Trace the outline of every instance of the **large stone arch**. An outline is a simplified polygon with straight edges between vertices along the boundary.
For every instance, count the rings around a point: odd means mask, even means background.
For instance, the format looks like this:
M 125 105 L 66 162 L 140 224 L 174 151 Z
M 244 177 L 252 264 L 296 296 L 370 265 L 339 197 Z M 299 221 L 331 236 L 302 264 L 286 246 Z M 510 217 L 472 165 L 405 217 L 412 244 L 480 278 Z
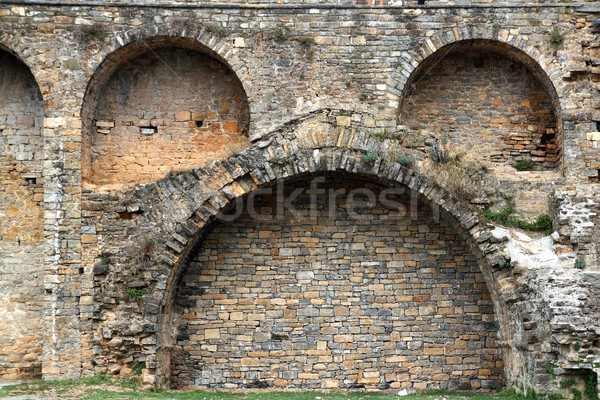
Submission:
M 145 382 L 168 385 L 172 339 L 171 317 L 177 288 L 187 261 L 213 227 L 218 215 L 239 199 L 277 181 L 317 174 L 327 174 L 352 176 L 382 185 L 398 185 L 408 188 L 419 200 L 437 209 L 463 239 L 469 251 L 477 260 L 493 302 L 495 315 L 500 327 L 500 339 L 506 384 L 523 389 L 548 390 L 546 364 L 560 365 L 568 376 L 582 376 L 577 370 L 589 368 L 585 363 L 573 363 L 566 359 L 571 342 L 563 340 L 565 327 L 592 356 L 595 335 L 585 322 L 569 325 L 571 320 L 592 322 L 587 310 L 595 304 L 586 284 L 581 282 L 581 272 L 556 268 L 511 269 L 511 262 L 502 242 L 493 235 L 488 224 L 471 207 L 430 181 L 415 169 L 402 166 L 385 158 L 385 143 L 378 140 L 360 122 L 339 109 L 311 114 L 284 127 L 278 132 L 225 161 L 216 162 L 207 167 L 174 173 L 157 182 L 132 188 L 119 197 L 99 196 L 106 204 L 107 218 L 120 218 L 121 232 L 103 246 L 108 258 L 94 269 L 96 297 L 102 300 L 95 306 L 99 322 L 93 330 L 99 344 L 95 349 L 99 362 L 112 368 L 144 361 L 146 368 L 142 374 Z M 130 286 L 144 288 L 137 304 L 118 292 Z M 558 307 L 554 294 L 576 287 L 578 296 L 565 295 L 558 298 L 569 300 L 569 307 Z M 372 164 L 363 162 L 362 157 L 368 149 L 379 155 Z M 550 343 L 541 347 L 531 346 L 541 341 Z
M 190 134 L 195 127 L 196 135 L 207 136 L 214 135 L 219 132 L 239 132 L 247 137 L 251 129 L 252 103 L 248 101 L 247 89 L 251 90 L 253 86 L 245 84 L 247 74 L 236 57 L 235 49 L 228 43 L 224 42 L 205 28 L 193 34 L 184 28 L 171 30 L 158 29 L 150 34 L 145 31 L 134 31 L 115 35 L 110 47 L 103 49 L 101 56 L 105 56 L 88 83 L 83 103 L 81 114 L 83 129 L 83 152 L 82 169 L 84 181 L 89 181 L 93 174 L 91 170 L 92 158 L 92 131 L 111 132 L 113 121 L 100 121 L 94 122 L 98 109 L 102 107 L 102 92 L 110 85 L 115 86 L 114 90 L 122 90 L 123 83 L 113 82 L 127 78 L 132 81 L 125 85 L 130 90 L 144 84 L 134 77 L 129 79 L 129 74 L 118 75 L 121 68 L 134 69 L 137 61 L 140 74 L 159 68 L 165 68 L 173 73 L 174 79 L 185 80 L 193 77 L 181 77 L 165 60 L 172 58 L 180 65 L 187 56 L 191 67 L 205 68 L 207 73 L 217 74 L 213 79 L 220 74 L 236 88 L 230 95 L 231 105 L 242 110 L 240 112 L 247 115 L 239 121 L 226 121 L 217 109 L 225 109 L 214 100 L 213 110 L 195 113 L 191 110 L 188 116 L 176 113 L 173 118 L 180 126 L 181 135 L 187 129 Z M 140 118 L 132 125 L 139 126 L 141 134 L 151 138 L 154 132 L 145 133 L 144 128 L 157 131 L 163 120 L 138 112 Z M 146 68 L 142 65 L 145 61 L 144 57 L 156 59 L 157 66 Z M 123 94 L 115 92 L 113 102 L 122 100 Z M 191 87 L 190 83 L 203 84 L 197 80 L 185 84 Z M 191 142 L 180 146 L 192 146 L 196 139 Z M 160 74 L 153 79 L 166 79 Z M 146 98 L 153 95 L 146 92 Z M 165 88 L 174 87 L 166 84 Z M 221 67 L 222 73 L 216 70 Z
M 213 221 L 236 200 L 278 180 L 318 173 L 346 174 L 382 184 L 399 184 L 408 188 L 419 199 L 439 209 L 466 241 L 471 252 L 477 259 L 493 301 L 495 312 L 502 330 L 501 344 L 505 358 L 511 358 L 515 337 L 511 330 L 516 328 L 505 298 L 512 293 L 504 293 L 511 274 L 504 267 L 504 256 L 476 212 L 456 199 L 449 193 L 431 182 L 418 172 L 380 157 L 373 165 L 366 165 L 360 160 L 364 151 L 381 145 L 355 123 L 350 123 L 348 117 L 331 113 L 332 115 L 317 114 L 287 127 L 287 131 L 257 143 L 251 148 L 225 162 L 219 162 L 206 169 L 191 171 L 168 177 L 145 189 L 153 192 L 149 197 L 140 193 L 135 197 L 161 199 L 159 204 L 140 204 L 141 208 L 150 211 L 142 216 L 149 226 L 161 227 L 159 256 L 164 267 L 147 299 L 152 303 L 153 315 L 146 315 L 145 320 L 157 329 L 157 345 L 147 356 L 148 373 L 160 379 L 168 376 L 171 339 L 170 321 L 175 293 L 185 262 L 210 229 Z

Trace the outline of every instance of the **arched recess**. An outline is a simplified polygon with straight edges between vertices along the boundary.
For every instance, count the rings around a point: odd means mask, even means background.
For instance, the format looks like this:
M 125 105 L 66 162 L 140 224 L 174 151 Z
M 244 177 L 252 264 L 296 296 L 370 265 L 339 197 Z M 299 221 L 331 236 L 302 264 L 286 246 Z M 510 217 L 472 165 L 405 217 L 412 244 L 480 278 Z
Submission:
M 520 159 L 531 159 L 539 170 L 561 170 L 563 150 L 561 98 L 563 87 L 554 83 L 559 73 L 546 57 L 528 43 L 527 39 L 500 31 L 486 30 L 482 31 L 466 28 L 437 34 L 427 40 L 419 50 L 403 54 L 403 60 L 392 84 L 402 95 L 398 112 L 398 123 L 407 126 L 412 134 L 418 133 L 413 139 L 417 146 L 421 141 L 418 134 L 445 136 L 458 149 L 469 149 L 495 162 L 511 164 Z
M 419 174 L 394 163 L 382 161 L 372 168 L 364 166 L 360 161 L 361 153 L 352 150 L 331 148 L 323 148 L 316 150 L 297 151 L 294 155 L 280 161 L 278 165 L 271 167 L 269 163 L 259 162 L 257 168 L 250 172 L 255 179 L 239 177 L 224 185 L 223 192 L 235 202 L 235 198 L 244 197 L 256 190 L 274 183 L 277 179 L 296 178 L 315 172 L 332 173 L 336 176 L 350 175 L 354 179 L 364 179 L 382 184 L 387 187 L 402 186 L 412 193 L 419 204 L 427 204 L 440 212 L 442 219 L 448 223 L 451 230 L 463 237 L 469 252 L 475 257 L 483 275 L 494 305 L 494 312 L 501 330 L 500 335 L 503 354 L 506 365 L 513 365 L 513 340 L 517 339 L 512 330 L 516 328 L 509 315 L 510 311 L 504 302 L 502 289 L 497 282 L 507 277 L 507 271 L 497 268 L 502 258 L 497 252 L 497 247 L 489 241 L 491 236 L 479 222 L 477 216 L 453 200 L 448 193 L 432 184 Z M 154 298 L 162 298 L 161 314 L 157 324 L 159 328 L 158 339 L 157 359 L 153 361 L 154 353 L 150 358 L 148 365 L 157 366 L 156 374 L 163 379 L 171 374 L 171 353 L 176 332 L 171 324 L 171 319 L 179 285 L 184 276 L 183 272 L 187 263 L 214 226 L 212 222 L 218 213 L 228 209 L 230 202 L 220 202 L 214 198 L 210 198 L 198 210 L 166 244 L 174 256 L 168 263 L 172 268 L 166 282 L 158 284 L 166 290 L 150 294 Z M 244 159 L 252 159 L 253 155 L 244 153 Z
M 171 383 L 176 387 L 199 385 L 226 388 L 266 385 L 287 388 L 329 389 L 334 388 L 386 388 L 487 390 L 502 387 L 502 359 L 492 301 L 477 261 L 451 223 L 405 186 L 387 181 L 377 184 L 368 175 L 338 172 L 301 174 L 256 190 L 246 196 L 245 207 L 229 211 L 232 221 L 215 221 L 183 269 L 173 302 L 171 369 Z
M 215 159 L 223 159 L 239 152 L 249 144 L 250 111 L 247 97 L 241 82 L 225 60 L 216 52 L 192 38 L 164 36 L 154 36 L 140 39 L 120 48 L 106 57 L 88 84 L 82 111 L 84 138 L 82 171 L 84 182 L 96 184 L 117 184 L 152 181 L 161 178 L 169 172 L 197 167 Z
M 42 283 L 44 214 L 43 209 L 43 131 L 44 103 L 38 84 L 29 67 L 9 50 L 0 45 L 0 284 L 0 340 L 3 344 L 0 354 L 0 380 L 41 378 L 42 332 L 41 328 L 43 291 Z
M 323 116 L 313 116 L 292 126 L 271 138 L 258 142 L 238 156 L 212 165 L 208 168 L 174 174 L 143 190 L 138 195 L 141 209 L 152 209 L 151 213 L 145 214 L 137 224 L 162 227 L 155 240 L 161 243 L 153 257 L 160 259 L 164 265 L 147 295 L 150 301 L 145 319 L 150 333 L 157 336 L 156 346 L 145 350 L 148 379 L 163 382 L 169 378 L 173 335 L 171 321 L 176 292 L 186 263 L 210 230 L 215 217 L 230 204 L 260 188 L 272 184 L 278 180 L 318 173 L 347 174 L 391 187 L 398 185 L 404 186 L 418 197 L 422 203 L 439 209 L 444 218 L 464 240 L 470 252 L 477 260 L 494 304 L 494 311 L 501 330 L 500 334 L 507 382 L 514 382 L 519 378 L 516 366 L 519 351 L 515 344 L 522 339 L 517 334 L 516 317 L 507 302 L 507 297 L 514 295 L 509 291 L 510 271 L 499 267 L 503 262 L 504 256 L 488 231 L 474 212 L 416 171 L 381 158 L 370 166 L 361 161 L 362 152 L 382 144 L 354 123 L 346 124 L 346 118 L 334 114 Z M 144 190 L 152 190 L 144 195 Z

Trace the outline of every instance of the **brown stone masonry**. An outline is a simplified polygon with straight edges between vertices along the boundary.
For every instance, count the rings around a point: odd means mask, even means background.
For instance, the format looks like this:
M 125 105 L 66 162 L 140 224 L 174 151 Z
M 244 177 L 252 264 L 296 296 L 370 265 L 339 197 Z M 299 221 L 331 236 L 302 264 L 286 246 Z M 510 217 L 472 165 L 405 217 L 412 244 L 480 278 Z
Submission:
M 170 172 L 204 165 L 213 160 L 226 158 L 246 147 L 249 142 L 247 136 L 249 117 L 246 96 L 234 74 L 220 62 L 196 51 L 185 49 L 158 49 L 148 52 L 124 65 L 112 76 L 103 90 L 95 113 L 92 143 L 92 175 L 90 181 L 97 184 L 147 182 L 161 177 Z
M 380 203 L 368 210 L 358 208 L 355 215 L 351 199 L 365 203 L 364 190 L 379 196 L 382 187 L 350 180 L 330 179 L 321 185 L 329 190 L 319 197 L 316 214 L 311 214 L 309 182 L 290 183 L 287 195 L 302 187 L 305 194 L 292 203 L 298 215 L 277 219 L 277 210 L 283 206 L 272 196 L 265 197 L 255 207 L 267 221 L 258 221 L 246 213 L 234 222 L 218 224 L 191 260 L 183 278 L 176 304 L 177 347 L 172 360 L 172 381 L 176 386 L 201 385 L 214 387 L 241 388 L 263 383 L 277 387 L 312 388 L 408 388 L 487 389 L 500 387 L 502 376 L 501 352 L 496 343 L 497 328 L 490 296 L 476 262 L 466 249 L 463 242 L 444 221 L 436 221 L 430 208 L 424 204 L 412 204 L 419 210 L 413 219 L 408 214 L 410 197 L 405 193 L 387 198 L 403 210 L 398 212 Z

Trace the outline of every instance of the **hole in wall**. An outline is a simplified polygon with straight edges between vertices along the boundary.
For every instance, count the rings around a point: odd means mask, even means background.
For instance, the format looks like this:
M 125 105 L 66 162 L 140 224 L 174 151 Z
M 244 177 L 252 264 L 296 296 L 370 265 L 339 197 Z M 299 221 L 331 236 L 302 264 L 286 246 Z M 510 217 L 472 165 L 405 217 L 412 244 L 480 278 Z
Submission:
M 83 274 L 84 273 L 84 269 L 85 268 L 81 267 L 79 269 L 79 274 Z
M 596 123 L 596 130 L 599 131 L 600 131 L 600 121 L 595 121 Z
M 203 120 L 199 120 L 195 121 L 195 124 L 197 128 L 199 128 L 203 126 L 204 122 Z
M 28 185 L 33 186 L 31 185 L 36 185 L 37 183 L 37 179 L 33 177 L 29 177 L 27 178 L 26 179 L 26 180 L 28 184 Z
M 152 135 L 158 132 L 158 127 L 154 126 L 140 126 L 140 133 L 143 135 Z

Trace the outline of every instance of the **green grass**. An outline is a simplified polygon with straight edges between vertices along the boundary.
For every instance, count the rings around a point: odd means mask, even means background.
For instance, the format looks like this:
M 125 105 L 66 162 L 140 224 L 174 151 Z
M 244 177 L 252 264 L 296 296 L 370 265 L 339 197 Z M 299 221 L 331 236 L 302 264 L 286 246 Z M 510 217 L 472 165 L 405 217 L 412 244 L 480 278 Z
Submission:
M 237 393 L 199 390 L 186 392 L 180 391 L 170 391 L 156 392 L 130 388 L 127 380 L 99 376 L 75 381 L 41 381 L 8 386 L 0 388 L 0 398 L 9 396 L 22 395 L 29 395 L 43 397 L 49 394 L 64 400 L 75 399 L 100 400 L 109 399 L 124 400 L 135 399 L 210 400 L 342 400 L 388 400 L 401 398 L 407 400 L 432 400 L 444 397 L 450 400 L 514 400 L 523 399 L 510 390 L 490 394 L 470 392 L 428 391 L 413 395 L 402 397 L 396 396 L 397 390 L 387 394 L 376 392 L 367 392 L 363 391 L 346 393 L 338 391 L 334 392 L 302 391 L 291 391 L 279 392 L 273 391 L 235 392 Z

